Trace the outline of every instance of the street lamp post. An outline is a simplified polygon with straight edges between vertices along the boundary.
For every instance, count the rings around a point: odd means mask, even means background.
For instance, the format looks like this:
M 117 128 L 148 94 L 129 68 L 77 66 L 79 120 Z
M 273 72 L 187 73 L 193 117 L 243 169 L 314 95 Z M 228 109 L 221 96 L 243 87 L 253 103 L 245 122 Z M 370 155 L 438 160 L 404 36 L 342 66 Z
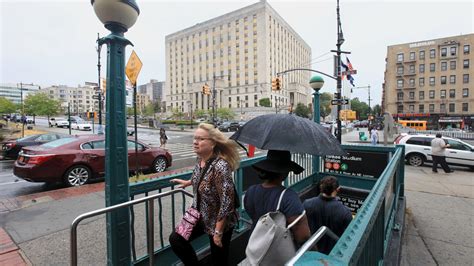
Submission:
M 310 79 L 309 83 L 311 87 L 312 87 L 314 91 L 313 96 L 314 94 L 313 100 L 314 112 L 313 119 L 315 123 L 320 124 L 320 95 L 319 90 L 323 87 L 324 83 L 324 79 L 322 77 L 318 76 L 314 76 Z M 318 173 L 319 172 L 320 160 L 319 156 L 314 156 L 313 154 L 313 171 L 314 173 L 316 169 Z
M 24 137 L 24 130 L 26 120 L 25 112 L 24 111 L 23 94 L 23 85 L 34 86 L 39 86 L 32 83 L 28 83 L 28 84 L 20 82 L 19 84 L 20 86 L 20 99 L 21 111 L 22 133 L 22 137 Z M 23 117 L 25 120 L 25 121 L 23 121 Z M 18 85 L 17 83 L 17 87 L 18 89 Z
M 125 79 L 125 47 L 132 43 L 124 37 L 124 33 L 135 24 L 139 14 L 139 8 L 134 0 L 91 0 L 91 3 L 98 18 L 111 33 L 107 36 L 99 39 L 98 45 L 107 44 L 107 86 L 109 87 L 106 91 L 106 114 L 107 126 L 105 132 L 105 185 L 106 207 L 129 201 L 128 168 L 128 154 L 126 128 Z M 129 265 L 131 261 L 130 231 L 130 208 L 122 208 L 107 214 L 106 218 L 107 230 L 107 265 Z

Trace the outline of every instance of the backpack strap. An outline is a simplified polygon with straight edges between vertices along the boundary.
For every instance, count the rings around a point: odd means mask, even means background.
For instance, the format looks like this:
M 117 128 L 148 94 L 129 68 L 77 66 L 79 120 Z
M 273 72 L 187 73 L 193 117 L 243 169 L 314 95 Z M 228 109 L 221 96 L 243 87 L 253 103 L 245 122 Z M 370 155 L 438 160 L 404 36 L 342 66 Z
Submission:
M 287 189 L 286 187 L 281 193 L 279 198 L 277 206 L 276 211 L 279 211 L 280 207 L 280 204 L 285 193 Z
M 303 210 L 302 214 L 301 214 L 289 225 L 288 225 L 287 229 L 290 229 L 302 219 L 300 218 L 303 218 L 306 212 L 307 211 Z

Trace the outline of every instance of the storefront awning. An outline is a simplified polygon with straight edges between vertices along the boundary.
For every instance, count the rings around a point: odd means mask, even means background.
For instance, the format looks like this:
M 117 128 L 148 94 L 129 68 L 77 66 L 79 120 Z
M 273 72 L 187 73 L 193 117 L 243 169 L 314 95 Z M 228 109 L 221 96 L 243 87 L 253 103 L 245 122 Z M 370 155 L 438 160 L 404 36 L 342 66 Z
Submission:
M 464 121 L 461 119 L 441 119 L 437 122 L 442 123 L 461 123 Z

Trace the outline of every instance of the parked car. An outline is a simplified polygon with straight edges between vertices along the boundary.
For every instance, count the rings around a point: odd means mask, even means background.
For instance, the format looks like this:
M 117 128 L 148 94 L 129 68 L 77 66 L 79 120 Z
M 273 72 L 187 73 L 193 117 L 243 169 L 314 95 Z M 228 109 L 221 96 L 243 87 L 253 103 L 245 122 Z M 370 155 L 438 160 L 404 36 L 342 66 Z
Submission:
M 23 148 L 15 162 L 13 171 L 14 175 L 31 182 L 45 182 L 49 183 L 62 181 L 69 186 L 79 186 L 84 184 L 91 179 L 104 176 L 105 166 L 105 137 L 102 135 L 84 135 L 60 139 L 39 146 Z M 172 165 L 172 155 L 165 150 L 157 147 L 153 147 L 138 141 L 138 167 L 140 172 L 161 172 Z M 132 138 L 128 140 L 129 167 L 130 171 L 134 172 L 136 168 L 135 153 L 135 142 Z
M 33 117 L 27 116 L 26 119 L 26 123 L 29 124 L 33 124 L 34 122 L 34 121 Z
M 48 133 L 46 134 L 39 134 L 27 136 L 23 138 L 8 140 L 2 143 L 1 148 L 2 146 L 2 156 L 5 158 L 9 158 L 16 159 L 18 156 L 18 154 L 23 147 L 30 146 L 35 146 L 43 144 L 58 139 L 70 137 L 70 135 L 61 134 L 55 133 Z
M 431 149 L 431 141 L 436 137 L 433 135 L 412 135 L 404 133 L 395 138 L 394 144 L 401 144 L 405 145 L 405 158 L 410 165 L 417 166 L 421 166 L 426 162 L 432 162 Z M 470 167 L 474 171 L 474 148 L 473 146 L 458 139 L 446 137 L 443 137 L 446 143 L 451 145 L 446 150 L 446 160 L 448 164 L 453 165 Z
M 218 129 L 223 132 L 237 131 L 240 127 L 238 122 L 232 122 L 226 121 L 228 122 L 224 122 L 218 126 Z
M 71 129 L 82 130 L 88 131 L 92 130 L 92 126 L 89 122 L 82 120 L 78 120 L 74 122 L 71 122 Z

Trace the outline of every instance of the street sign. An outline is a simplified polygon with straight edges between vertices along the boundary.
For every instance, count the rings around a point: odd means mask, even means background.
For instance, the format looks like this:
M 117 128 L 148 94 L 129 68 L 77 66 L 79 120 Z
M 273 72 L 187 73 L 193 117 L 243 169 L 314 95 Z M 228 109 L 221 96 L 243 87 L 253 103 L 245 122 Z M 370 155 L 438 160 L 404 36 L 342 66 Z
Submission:
M 132 53 L 127 63 L 126 67 L 125 72 L 128 78 L 133 85 L 136 85 L 137 78 L 143 65 L 141 61 L 135 52 L 136 51 L 132 51 Z
M 349 71 L 343 71 L 342 70 L 341 75 L 346 75 L 351 74 L 349 75 L 357 74 L 357 70 L 351 70 Z
M 349 104 L 349 100 L 347 99 L 339 99 L 341 100 L 335 99 L 337 100 L 331 100 L 331 105 L 347 105 Z

